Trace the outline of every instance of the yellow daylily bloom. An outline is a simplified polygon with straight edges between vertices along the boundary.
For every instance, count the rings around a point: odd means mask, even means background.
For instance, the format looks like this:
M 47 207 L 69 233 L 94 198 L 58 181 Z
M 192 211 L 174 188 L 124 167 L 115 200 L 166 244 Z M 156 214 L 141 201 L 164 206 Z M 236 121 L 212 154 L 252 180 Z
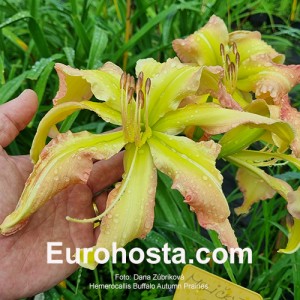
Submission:
M 103 247 L 111 251 L 113 241 L 118 247 L 122 247 L 135 238 L 146 236 L 153 226 L 155 193 L 157 181 L 156 176 L 157 169 L 171 177 L 173 181 L 173 188 L 178 189 L 197 216 L 200 226 L 217 232 L 222 243 L 229 248 L 237 246 L 237 241 L 228 219 L 230 212 L 221 188 L 222 176 L 215 166 L 215 162 L 221 147 L 213 141 L 196 143 L 183 136 L 177 136 L 187 125 L 198 125 L 211 134 L 222 133 L 234 127 L 244 124 L 273 131 L 277 126 L 286 126 L 287 137 L 292 134 L 288 125 L 280 121 L 251 113 L 227 109 L 213 103 L 193 103 L 179 108 L 182 99 L 195 95 L 199 87 L 203 68 L 196 66 L 190 66 L 181 63 L 175 58 L 163 63 L 159 63 L 152 59 L 139 60 L 136 67 L 137 80 L 112 63 L 106 63 L 100 70 L 79 70 L 60 64 L 55 65 L 60 81 L 60 88 L 54 100 L 54 106 L 41 121 L 31 149 L 32 160 L 36 163 L 33 171 L 28 180 L 16 210 L 6 218 L 0 226 L 1 233 L 7 235 L 19 230 L 37 209 L 61 190 L 73 183 L 86 183 L 92 167 L 92 160 L 108 159 L 125 147 L 123 179 L 109 195 L 105 212 L 96 218 L 79 220 L 68 217 L 69 220 L 79 222 L 91 222 L 102 219 L 99 237 L 94 249 Z M 55 126 L 59 122 L 75 111 L 81 109 L 87 109 L 95 112 L 106 121 L 123 126 L 119 131 L 100 134 L 92 134 L 87 132 L 58 134 L 49 144 L 45 146 L 47 136 Z M 81 264 L 90 269 L 96 268 L 96 262 L 92 259 Z M 101 102 L 90 102 L 91 94 Z M 285 135 L 278 130 L 279 138 L 285 139 Z
M 269 175 L 259 168 L 263 166 L 271 166 L 277 163 L 278 160 L 287 161 L 291 163 L 300 170 L 300 160 L 290 155 L 278 153 L 258 151 L 248 150 L 244 150 L 230 156 L 226 157 L 228 161 L 238 166 L 237 179 L 239 187 L 244 195 L 244 201 L 242 205 L 234 210 L 238 214 L 248 213 L 251 206 L 256 202 L 272 198 L 277 191 L 287 202 L 287 210 L 294 220 L 294 224 L 292 225 L 287 224 L 289 232 L 287 248 L 279 250 L 279 252 L 290 253 L 296 252 L 300 245 L 299 235 L 300 229 L 299 225 L 300 217 L 300 191 L 299 187 L 295 192 L 293 189 L 288 183 L 278 178 Z
M 270 99 L 275 102 L 288 92 L 292 87 L 300 82 L 300 65 L 283 65 L 284 59 L 284 55 L 278 53 L 270 46 L 262 40 L 260 32 L 242 31 L 236 31 L 229 33 L 223 20 L 216 16 L 212 16 L 206 25 L 191 35 L 184 39 L 177 39 L 173 41 L 173 48 L 182 62 L 189 63 L 194 63 L 200 66 L 222 66 L 224 71 L 223 79 L 218 83 L 218 77 L 215 78 L 215 89 L 211 92 L 212 96 L 219 99 L 220 103 L 224 106 L 236 109 L 245 107 L 251 102 L 252 98 L 250 92 L 254 92 L 257 98 Z

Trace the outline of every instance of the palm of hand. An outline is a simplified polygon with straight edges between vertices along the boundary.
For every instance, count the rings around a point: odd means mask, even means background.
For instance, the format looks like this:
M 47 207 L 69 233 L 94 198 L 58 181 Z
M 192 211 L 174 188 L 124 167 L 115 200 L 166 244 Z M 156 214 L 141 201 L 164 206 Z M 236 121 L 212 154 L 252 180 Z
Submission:
M 21 230 L 10 236 L 0 236 L 0 263 L 1 267 L 0 276 L 0 292 L 2 299 L 11 299 L 34 295 L 55 285 L 75 271 L 78 265 L 66 263 L 64 248 L 70 248 L 72 254 L 75 248 L 90 247 L 95 244 L 98 232 L 94 230 L 93 224 L 80 224 L 66 221 L 65 217 L 70 216 L 78 218 L 90 218 L 96 216 L 91 202 L 96 200 L 98 207 L 105 204 L 106 195 L 102 194 L 93 200 L 93 193 L 106 187 L 118 180 L 122 173 L 122 154 L 111 160 L 95 163 L 87 185 L 76 185 L 62 191 L 37 211 L 29 220 L 27 225 Z M 0 224 L 7 215 L 14 210 L 23 189 L 26 180 L 32 169 L 32 165 L 28 156 L 10 157 L 3 149 L 0 142 Z M 62 255 L 52 257 L 54 259 L 62 259 L 64 264 L 47 264 L 47 245 L 48 241 L 62 242 Z M 19 130 L 26 126 L 27 120 L 24 125 L 13 124 L 15 132 L 10 135 L 15 136 Z M 2 146 L 9 144 L 5 140 L 7 133 L 4 139 L 2 135 Z M 105 178 L 100 174 L 108 174 Z

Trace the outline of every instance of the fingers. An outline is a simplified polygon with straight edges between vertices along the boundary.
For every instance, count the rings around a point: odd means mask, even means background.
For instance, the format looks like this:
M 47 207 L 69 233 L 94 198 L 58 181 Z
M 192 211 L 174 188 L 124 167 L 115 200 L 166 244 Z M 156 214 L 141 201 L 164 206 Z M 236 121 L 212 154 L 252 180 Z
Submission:
M 22 92 L 18 97 L 13 100 L 6 103 L 0 106 L 0 146 L 5 147 L 11 143 L 19 133 L 29 123 L 36 111 L 38 106 L 38 101 L 36 93 L 29 89 Z
M 90 188 L 93 194 L 102 190 L 108 187 L 121 179 L 122 175 L 124 171 L 123 164 L 123 152 L 117 154 L 108 160 L 103 160 L 95 163 L 92 170 L 87 184 Z

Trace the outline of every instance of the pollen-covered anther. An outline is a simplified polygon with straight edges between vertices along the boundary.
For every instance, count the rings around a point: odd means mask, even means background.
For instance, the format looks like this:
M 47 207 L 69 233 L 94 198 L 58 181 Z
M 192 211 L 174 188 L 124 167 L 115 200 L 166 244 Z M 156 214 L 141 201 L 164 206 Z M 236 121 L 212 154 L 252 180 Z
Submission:
M 220 47 L 220 55 L 223 57 L 225 57 L 225 49 L 223 44 L 221 42 Z
M 131 101 L 135 90 L 134 87 L 130 86 L 129 90 L 128 88 L 127 97 L 127 103 L 129 104 Z
M 145 91 L 147 95 L 149 94 L 151 86 L 151 82 L 150 78 L 147 78 L 145 85 Z
M 139 90 L 138 95 L 138 99 L 139 103 L 138 104 L 141 109 L 145 108 L 144 107 L 145 99 L 144 94 L 142 90 Z
M 126 72 L 123 72 L 120 79 L 120 89 L 124 89 L 126 84 L 127 79 L 127 75 Z
M 143 72 L 140 72 L 138 76 L 137 82 L 136 85 L 136 94 L 138 94 L 139 90 L 143 89 L 142 88 L 143 82 L 143 76 L 144 78 Z
M 236 55 L 238 53 L 237 46 L 235 42 L 233 42 L 232 49 L 233 53 Z
M 228 54 L 226 54 L 226 65 L 229 66 L 231 62 L 230 58 Z
M 238 66 L 240 63 L 240 55 L 238 51 L 235 55 L 237 55 L 235 57 L 235 61 Z

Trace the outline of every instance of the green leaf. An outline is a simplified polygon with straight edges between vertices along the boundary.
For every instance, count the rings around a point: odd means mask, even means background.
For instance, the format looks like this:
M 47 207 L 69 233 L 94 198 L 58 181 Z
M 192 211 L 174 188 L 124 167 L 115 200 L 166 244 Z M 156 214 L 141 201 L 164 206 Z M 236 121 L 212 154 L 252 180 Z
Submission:
M 36 20 L 32 18 L 30 18 L 28 22 L 28 27 L 31 35 L 34 40 L 36 46 L 39 52 L 42 57 L 48 57 L 51 55 L 49 50 L 48 45 L 44 36 L 44 34 Z
M 13 24 L 13 23 L 26 18 L 31 18 L 31 16 L 29 12 L 27 11 L 22 11 L 18 13 L 17 13 L 11 17 L 7 19 L 2 23 L 0 25 L 0 29 L 1 29 L 9 25 Z
M 0 104 L 2 104 L 6 102 L 12 98 L 15 93 L 20 87 L 27 76 L 27 70 L 20 75 L 9 81 L 4 85 L 0 88 Z
M 106 48 L 108 40 L 108 38 L 106 32 L 100 28 L 96 26 L 94 30 L 94 32 L 91 46 L 89 54 L 88 65 L 88 69 L 95 69 L 99 68 L 102 64 L 101 58 L 103 53 Z

